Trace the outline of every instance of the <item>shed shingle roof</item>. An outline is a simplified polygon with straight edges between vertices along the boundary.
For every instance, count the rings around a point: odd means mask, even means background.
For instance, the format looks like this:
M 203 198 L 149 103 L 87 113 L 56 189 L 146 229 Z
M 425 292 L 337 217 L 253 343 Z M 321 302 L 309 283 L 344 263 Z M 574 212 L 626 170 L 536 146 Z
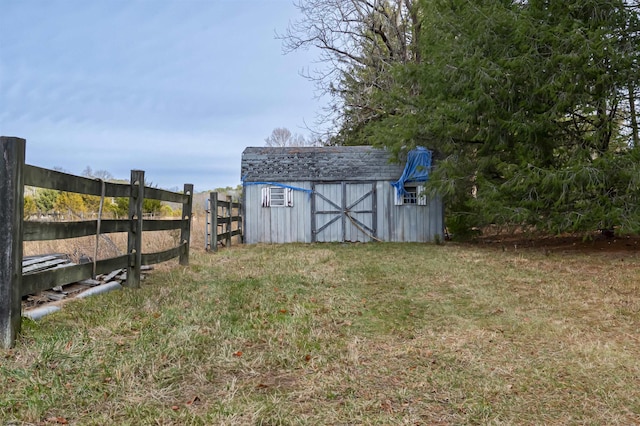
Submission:
M 387 151 L 367 146 L 338 146 L 334 147 L 247 147 L 242 155 L 241 170 L 241 177 L 248 182 L 271 181 L 281 182 L 286 181 L 314 181 L 377 180 L 396 180 L 402 175 L 404 164 L 390 163 L 391 156 Z

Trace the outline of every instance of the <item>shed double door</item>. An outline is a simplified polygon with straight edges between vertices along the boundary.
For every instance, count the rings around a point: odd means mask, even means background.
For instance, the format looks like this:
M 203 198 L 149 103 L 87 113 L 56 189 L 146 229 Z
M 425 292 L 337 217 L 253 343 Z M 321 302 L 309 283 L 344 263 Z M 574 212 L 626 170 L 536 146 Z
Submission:
M 376 215 L 376 182 L 323 182 L 312 184 L 313 193 L 311 206 L 312 222 L 312 242 L 334 242 L 356 241 L 365 242 L 377 238 Z

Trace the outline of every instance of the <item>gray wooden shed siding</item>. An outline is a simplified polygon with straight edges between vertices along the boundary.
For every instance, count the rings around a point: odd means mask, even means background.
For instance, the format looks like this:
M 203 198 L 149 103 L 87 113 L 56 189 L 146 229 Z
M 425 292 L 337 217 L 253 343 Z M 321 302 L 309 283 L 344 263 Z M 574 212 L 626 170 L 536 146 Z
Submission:
M 378 182 L 378 200 L 379 234 L 379 238 L 384 241 L 395 242 L 433 242 L 436 234 L 443 238 L 444 230 L 444 214 L 442 201 L 440 197 L 427 199 L 427 205 L 395 205 L 395 189 L 387 182 Z
M 246 243 L 269 243 L 312 242 L 310 222 L 311 214 L 311 205 L 308 193 L 301 191 L 293 191 L 293 207 L 272 207 L 266 208 L 262 207 L 262 189 L 270 185 L 246 185 L 244 189 L 244 213 L 245 217 L 244 228 L 244 239 Z M 284 184 L 311 190 L 311 182 L 278 182 Z
M 245 182 L 275 182 L 305 189 L 320 188 L 325 192 L 329 191 L 330 199 L 340 199 L 340 191 L 347 190 L 346 199 L 354 201 L 370 191 L 374 182 L 375 197 L 366 199 L 353 210 L 370 208 L 377 213 L 372 217 L 362 213 L 353 213 L 352 217 L 356 218 L 375 231 L 375 237 L 380 240 L 394 242 L 430 242 L 438 235 L 442 236 L 444 228 L 442 203 L 440 198 L 429 199 L 426 206 L 412 205 L 395 206 L 395 191 L 390 182 L 397 180 L 402 173 L 405 165 L 389 163 L 387 152 L 369 147 L 326 147 L 280 148 L 252 147 L 246 149 L 242 157 L 242 175 Z M 324 218 L 312 215 L 312 206 L 315 202 L 315 210 L 334 209 L 314 195 L 311 199 L 307 193 L 300 191 L 293 191 L 293 207 L 262 207 L 262 188 L 269 185 L 258 184 L 244 186 L 244 238 L 246 243 L 265 243 L 314 242 L 312 231 L 314 223 L 317 230 L 330 219 L 329 215 Z M 370 235 L 351 223 L 348 218 L 340 218 L 316 236 L 316 241 L 371 241 Z M 374 209 L 371 204 L 374 199 L 376 204 Z

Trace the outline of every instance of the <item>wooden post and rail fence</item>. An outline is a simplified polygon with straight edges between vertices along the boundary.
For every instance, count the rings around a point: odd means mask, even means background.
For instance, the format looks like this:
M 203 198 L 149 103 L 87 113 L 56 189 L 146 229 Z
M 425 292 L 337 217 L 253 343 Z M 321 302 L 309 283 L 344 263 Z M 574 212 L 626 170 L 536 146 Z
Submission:
M 239 236 L 241 243 L 243 234 L 242 227 L 242 205 L 238 202 L 233 202 L 231 196 L 227 196 L 225 201 L 219 199 L 217 192 L 211 192 L 209 199 L 207 199 L 205 212 L 207 217 L 205 228 L 205 250 L 210 251 L 217 251 L 219 243 L 226 247 L 230 247 L 234 236 Z
M 22 297 L 58 286 L 76 282 L 118 269 L 127 268 L 126 287 L 139 288 L 141 267 L 166 261 L 178 257 L 180 265 L 187 265 L 189 261 L 189 245 L 192 216 L 193 184 L 185 184 L 183 194 L 144 186 L 144 171 L 132 170 L 129 184 L 115 183 L 77 176 L 25 164 L 26 140 L 14 137 L 0 137 L 0 151 L 2 155 L 0 167 L 0 345 L 4 348 L 12 347 L 21 328 Z M 22 273 L 23 241 L 53 240 L 89 236 L 117 232 L 128 232 L 127 254 L 120 256 L 67 267 L 26 274 Z M 129 197 L 129 214 L 127 220 L 103 219 L 68 222 L 37 222 L 24 220 L 24 186 L 38 187 L 101 197 L 101 204 L 106 198 Z M 163 230 L 180 230 L 180 241 L 178 245 L 168 250 L 152 253 L 142 253 L 142 243 L 143 231 L 159 231 Z M 183 204 L 180 220 L 143 220 L 142 207 L 144 198 Z

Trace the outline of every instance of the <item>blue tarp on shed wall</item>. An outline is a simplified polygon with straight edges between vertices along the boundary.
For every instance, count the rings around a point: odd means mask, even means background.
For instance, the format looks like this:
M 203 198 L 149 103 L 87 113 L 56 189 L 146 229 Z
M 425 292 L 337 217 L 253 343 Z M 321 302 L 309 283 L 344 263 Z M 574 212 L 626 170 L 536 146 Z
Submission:
M 404 187 L 407 182 L 425 182 L 428 180 L 432 159 L 432 155 L 431 151 L 423 147 L 417 147 L 409 152 L 407 156 L 407 161 L 402 175 L 397 182 L 392 182 L 391 185 L 395 187 L 398 193 L 407 194 Z

